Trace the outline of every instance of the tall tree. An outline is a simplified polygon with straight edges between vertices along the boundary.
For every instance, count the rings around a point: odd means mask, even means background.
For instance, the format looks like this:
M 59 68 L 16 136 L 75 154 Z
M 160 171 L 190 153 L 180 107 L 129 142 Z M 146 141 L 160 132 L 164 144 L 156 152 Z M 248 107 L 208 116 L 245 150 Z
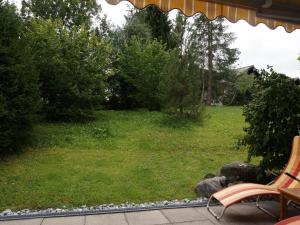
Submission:
M 164 13 L 157 7 L 153 5 L 149 6 L 145 9 L 145 22 L 150 26 L 152 34 L 152 36 L 158 40 L 163 42 L 169 48 L 173 47 L 173 41 L 171 37 L 171 33 L 172 25 L 171 21 L 168 19 L 168 15 Z
M 185 16 L 180 13 L 178 13 L 175 20 L 175 26 L 173 32 L 173 36 L 177 47 L 172 52 L 172 57 L 168 66 L 167 67 L 167 74 L 164 76 L 161 89 L 163 94 L 163 98 L 165 105 L 171 113 L 179 114 L 182 117 L 187 116 L 200 119 L 201 115 L 201 92 L 202 94 L 201 85 L 201 71 L 197 63 L 197 56 L 195 53 L 193 43 L 190 34 L 190 24 Z
M 204 69 L 208 69 L 207 78 L 207 92 L 206 103 L 211 104 L 213 97 L 213 85 L 214 77 L 213 77 L 215 73 L 222 73 L 226 74 L 231 70 L 234 64 L 238 59 L 239 52 L 236 48 L 232 48 L 231 45 L 235 39 L 234 34 L 226 31 L 227 27 L 224 23 L 224 18 L 218 18 L 212 21 L 211 21 L 204 15 L 200 14 L 194 17 L 194 22 L 192 28 L 192 36 L 199 56 L 203 62 Z
M 91 22 L 92 17 L 97 15 L 100 9 L 101 9 L 96 0 L 22 0 L 22 8 L 21 12 L 24 17 L 33 17 L 39 19 L 61 19 L 64 25 L 70 28 L 73 26 L 85 25 L 86 27 L 90 27 L 92 20 Z
M 142 10 L 130 10 L 126 17 L 128 23 L 129 21 L 133 21 L 138 22 L 144 24 L 149 28 L 150 32 L 152 38 L 156 39 L 166 45 L 168 49 L 173 48 L 174 46 L 174 42 L 171 31 L 172 29 L 172 23 L 169 19 L 167 14 L 163 13 L 157 6 L 151 5 L 146 8 Z
M 121 52 L 119 60 L 119 70 L 121 73 L 121 75 L 126 82 L 131 87 L 128 91 L 128 97 L 131 101 L 135 102 L 137 107 L 145 107 L 151 110 L 159 110 L 161 106 L 160 101 L 160 94 L 159 90 L 160 82 L 165 73 L 164 68 L 168 61 L 169 57 L 168 51 L 165 50 L 165 46 L 160 42 L 156 40 L 148 40 L 146 41 L 135 38 L 130 41 L 130 43 L 126 44 L 124 50 Z
M 132 96 L 136 91 L 136 87 L 129 80 L 125 78 L 124 73 L 124 65 L 120 65 L 123 61 L 119 61 L 119 56 L 123 54 L 124 50 L 128 49 L 131 44 L 135 43 L 135 41 L 132 41 L 137 39 L 141 42 L 146 42 L 151 41 L 152 37 L 151 30 L 150 26 L 144 22 L 144 18 L 138 15 L 138 10 L 134 9 L 128 11 L 127 15 L 125 16 L 126 22 L 124 27 L 113 30 L 111 37 L 113 48 L 114 67 L 120 69 L 116 71 L 115 75 L 109 78 L 108 83 L 109 84 L 108 93 L 110 94 L 108 103 L 109 107 L 116 109 L 128 109 L 140 106 L 135 97 L 134 99 Z
M 17 13 L 15 6 L 11 5 L 0 0 L 0 134 L 0 155 L 2 156 L 9 153 L 20 150 L 23 144 L 28 140 L 30 129 L 33 124 L 36 113 L 39 109 L 40 103 L 40 99 L 38 89 L 38 77 L 32 62 L 32 57 L 31 52 L 23 37 L 24 27 L 21 19 Z

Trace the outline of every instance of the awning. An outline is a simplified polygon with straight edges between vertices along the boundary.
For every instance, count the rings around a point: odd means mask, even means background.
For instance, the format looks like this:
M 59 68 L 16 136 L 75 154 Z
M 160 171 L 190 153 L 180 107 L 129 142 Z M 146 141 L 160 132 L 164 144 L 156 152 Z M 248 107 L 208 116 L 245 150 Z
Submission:
M 162 11 L 167 12 L 173 9 L 179 9 L 187 16 L 191 16 L 199 12 L 206 15 L 211 20 L 212 20 L 219 16 L 226 17 L 231 22 L 236 22 L 243 19 L 253 26 L 255 26 L 260 23 L 266 24 L 269 28 L 274 29 L 279 26 L 283 26 L 287 32 L 291 32 L 296 29 L 300 29 L 300 0 L 126 0 L 132 3 L 137 8 L 141 9 L 146 7 L 149 5 L 157 5 Z M 109 3 L 115 5 L 124 0 L 105 0 Z

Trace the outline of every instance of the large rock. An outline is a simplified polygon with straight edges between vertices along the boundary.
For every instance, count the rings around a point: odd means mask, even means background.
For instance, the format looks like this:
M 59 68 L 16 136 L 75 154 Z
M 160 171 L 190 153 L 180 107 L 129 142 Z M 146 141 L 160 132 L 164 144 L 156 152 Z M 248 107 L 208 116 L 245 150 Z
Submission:
M 257 180 L 257 176 L 259 171 L 259 167 L 248 163 L 239 162 L 235 162 L 230 164 L 224 165 L 221 169 L 221 173 L 220 171 L 221 176 L 225 176 L 227 178 L 227 182 L 229 183 L 233 183 L 238 181 L 249 182 L 256 182 Z
M 223 177 L 217 177 L 206 179 L 202 181 L 199 182 L 195 188 L 195 190 L 199 196 L 209 197 L 214 193 L 224 188 L 226 184 L 226 177 L 222 176 Z

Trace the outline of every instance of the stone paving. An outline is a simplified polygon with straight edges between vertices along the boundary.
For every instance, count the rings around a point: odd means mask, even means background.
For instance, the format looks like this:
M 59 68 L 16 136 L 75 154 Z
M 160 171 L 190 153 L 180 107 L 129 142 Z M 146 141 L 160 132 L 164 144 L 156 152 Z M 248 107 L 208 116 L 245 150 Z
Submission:
M 205 207 L 186 208 L 176 209 L 166 209 L 147 211 L 111 214 L 93 215 L 84 216 L 68 217 L 45 218 L 9 221 L 4 221 L 0 222 L 0 225 L 271 225 L 277 222 L 276 220 L 257 209 L 253 203 L 242 203 L 233 206 L 228 209 L 224 217 L 219 221 L 210 215 Z M 275 214 L 279 214 L 279 204 L 275 202 L 266 202 L 264 205 Z M 300 214 L 300 211 L 290 207 L 289 212 L 289 216 Z M 213 208 L 219 213 L 222 209 L 218 206 Z

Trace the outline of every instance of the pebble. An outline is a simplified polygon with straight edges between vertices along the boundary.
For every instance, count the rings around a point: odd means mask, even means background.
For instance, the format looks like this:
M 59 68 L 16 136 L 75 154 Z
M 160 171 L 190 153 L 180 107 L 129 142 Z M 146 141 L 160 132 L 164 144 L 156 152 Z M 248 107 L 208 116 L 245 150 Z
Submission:
M 87 205 L 83 205 L 77 208 L 67 208 L 66 206 L 62 206 L 62 208 L 50 208 L 42 210 L 33 210 L 25 209 L 19 210 L 15 212 L 10 209 L 7 209 L 0 213 L 0 218 L 10 217 L 19 218 L 17 217 L 40 215 L 38 216 L 53 214 L 62 214 L 75 213 L 88 212 L 86 211 L 93 212 L 110 211 L 119 210 L 123 210 L 123 211 L 142 208 L 144 209 L 147 208 L 151 209 L 152 208 L 168 206 L 168 207 L 173 206 L 177 207 L 181 205 L 196 204 L 203 205 L 207 202 L 207 198 L 200 198 L 192 200 L 186 199 L 180 200 L 174 199 L 176 200 L 169 200 L 153 202 L 148 202 L 139 204 L 127 202 L 119 205 L 116 205 L 112 203 L 108 204 L 104 204 L 96 206 L 92 206 L 88 207 Z

